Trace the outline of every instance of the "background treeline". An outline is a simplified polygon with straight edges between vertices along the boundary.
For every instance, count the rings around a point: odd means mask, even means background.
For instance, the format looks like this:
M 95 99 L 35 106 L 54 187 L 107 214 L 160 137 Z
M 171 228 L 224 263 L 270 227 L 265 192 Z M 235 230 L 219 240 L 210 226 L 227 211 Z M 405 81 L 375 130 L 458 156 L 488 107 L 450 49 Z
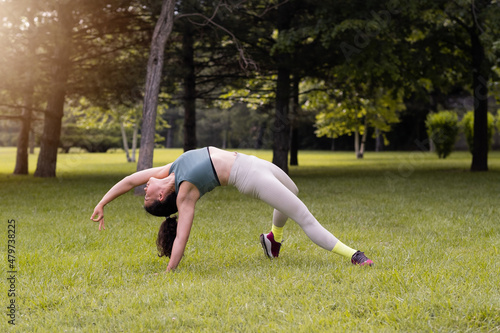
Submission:
M 182 147 L 186 150 L 199 146 L 214 145 L 226 148 L 273 148 L 275 163 L 286 170 L 289 155 L 294 164 L 298 149 L 352 149 L 360 159 L 365 150 L 427 149 L 431 145 L 425 124 L 429 113 L 452 109 L 460 119 L 469 111 L 474 113 L 473 169 L 487 169 L 487 120 L 490 113 L 498 123 L 500 33 L 500 4 L 492 0 L 421 1 L 413 2 L 395 0 L 338 2 L 310 0 L 245 1 L 143 0 L 36 0 L 0 1 L 2 21 L 0 25 L 0 145 L 18 145 L 18 158 L 15 173 L 27 173 L 27 150 L 37 144 L 41 149 L 37 169 L 46 169 L 39 176 L 54 176 L 57 153 L 77 147 L 96 153 L 119 147 L 126 149 L 127 160 L 134 161 L 135 151 L 146 129 L 144 100 L 148 63 L 156 23 L 166 20 L 165 11 L 169 11 L 174 24 L 166 43 L 157 111 L 154 144 L 159 147 Z M 467 148 L 463 138 L 459 147 Z

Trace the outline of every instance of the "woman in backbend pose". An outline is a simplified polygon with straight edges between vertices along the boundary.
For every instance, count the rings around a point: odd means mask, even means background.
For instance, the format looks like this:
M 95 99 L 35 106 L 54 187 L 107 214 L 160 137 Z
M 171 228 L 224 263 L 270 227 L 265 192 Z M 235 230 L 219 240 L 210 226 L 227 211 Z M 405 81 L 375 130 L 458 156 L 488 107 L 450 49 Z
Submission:
M 99 230 L 104 229 L 104 206 L 119 196 L 142 184 L 146 184 L 145 189 L 144 207 L 150 213 L 156 216 L 166 217 L 159 230 L 157 244 L 160 255 L 170 257 L 166 271 L 174 270 L 178 265 L 183 255 L 189 236 L 194 217 L 196 202 L 206 193 L 218 186 L 234 185 L 240 192 L 262 200 L 274 208 L 271 233 L 259 235 L 265 255 L 271 258 L 278 257 L 282 241 L 283 229 L 289 217 L 299 224 L 309 238 L 317 245 L 329 251 L 351 258 L 351 262 L 356 265 L 373 265 L 372 261 L 365 256 L 363 252 L 357 251 L 345 245 L 322 226 L 309 211 L 303 202 L 297 197 L 298 189 L 289 176 L 274 164 L 256 157 L 234 152 L 229 152 L 213 147 L 206 147 L 186 152 L 173 162 L 164 166 L 143 170 L 127 176 L 112 187 L 104 196 L 94 209 L 91 219 L 99 224 Z M 170 216 L 178 212 L 178 218 Z

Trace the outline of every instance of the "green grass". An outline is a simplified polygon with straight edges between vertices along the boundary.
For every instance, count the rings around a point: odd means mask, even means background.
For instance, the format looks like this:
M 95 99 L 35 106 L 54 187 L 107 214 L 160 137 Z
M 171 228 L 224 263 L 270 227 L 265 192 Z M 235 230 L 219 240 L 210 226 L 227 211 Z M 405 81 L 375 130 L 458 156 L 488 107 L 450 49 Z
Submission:
M 290 173 L 301 191 L 299 195 L 322 224 L 345 243 L 366 252 L 377 264 L 371 268 L 353 267 L 349 260 L 323 250 L 312 243 L 295 223 L 289 222 L 285 231 L 285 242 L 279 259 L 271 261 L 263 257 L 258 235 L 269 230 L 272 210 L 261 202 L 241 195 L 233 188 L 217 188 L 199 201 L 193 228 L 184 259 L 175 273 L 155 275 L 166 268 L 167 260 L 156 256 L 155 238 L 161 219 L 149 216 L 142 209 L 142 198 L 127 194 L 112 202 L 105 210 L 106 230 L 101 233 L 89 218 L 95 205 L 114 183 L 135 170 L 135 165 L 126 163 L 123 153 L 94 154 L 74 153 L 58 156 L 58 178 L 46 179 L 10 175 L 14 167 L 15 149 L 1 148 L 0 153 L 0 181 L 1 219 L 4 230 L 0 241 L 3 275 L 0 284 L 2 313 L 0 331 L 37 332 L 147 332 L 155 331 L 332 332 L 496 332 L 500 331 L 500 211 L 500 152 L 491 153 L 489 159 L 490 171 L 486 173 L 468 173 L 471 159 L 467 152 L 453 153 L 447 160 L 438 160 L 435 155 L 417 152 L 387 153 L 367 153 L 364 160 L 356 160 L 353 153 L 301 152 L 299 156 L 300 167 L 292 167 Z M 16 219 L 16 257 L 18 268 L 16 288 L 17 326 L 7 325 L 7 219 Z M 158 150 L 155 154 L 155 165 L 166 164 L 180 154 L 181 150 Z M 245 151 L 266 159 L 272 158 L 269 151 Z M 31 174 L 36 166 L 36 155 L 29 158 Z

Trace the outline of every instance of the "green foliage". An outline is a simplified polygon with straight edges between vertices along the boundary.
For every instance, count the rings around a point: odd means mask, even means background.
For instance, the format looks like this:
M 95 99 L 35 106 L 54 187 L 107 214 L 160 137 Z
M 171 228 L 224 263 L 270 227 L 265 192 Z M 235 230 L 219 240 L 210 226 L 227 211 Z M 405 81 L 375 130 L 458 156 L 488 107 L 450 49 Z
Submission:
M 401 91 L 393 91 L 381 89 L 375 89 L 371 93 L 363 94 L 368 88 L 363 85 L 357 90 L 351 90 L 331 89 L 323 82 L 318 82 L 310 81 L 305 84 L 304 90 L 310 91 L 307 95 L 304 104 L 304 109 L 311 111 L 319 111 L 316 117 L 316 125 L 317 129 L 316 133 L 319 137 L 324 136 L 332 138 L 336 138 L 343 135 L 350 135 L 357 130 L 361 135 L 367 131 L 367 127 L 378 129 L 381 133 L 390 131 L 391 125 L 399 121 L 398 113 L 405 108 L 402 98 Z
M 364 161 L 353 160 L 350 153 L 304 152 L 301 167 L 291 169 L 291 175 L 301 191 L 300 197 L 321 223 L 344 243 L 366 252 L 376 263 L 369 269 L 352 266 L 349 260 L 315 246 L 292 220 L 285 227 L 285 242 L 278 260 L 268 260 L 262 253 L 258 235 L 271 227 L 272 210 L 265 204 L 240 194 L 232 187 L 217 188 L 198 202 L 194 223 L 184 257 L 178 270 L 172 274 L 163 274 L 168 260 L 156 256 L 155 238 L 162 219 L 147 215 L 142 208 L 143 199 L 127 193 L 105 207 L 106 230 L 100 232 L 89 218 L 95 205 L 112 185 L 135 170 L 135 166 L 124 161 L 122 154 L 65 154 L 58 157 L 58 180 L 10 176 L 15 160 L 15 149 L 0 148 L 0 183 L 4 225 L 3 254 L 6 259 L 7 219 L 16 219 L 18 279 L 16 286 L 17 321 L 15 328 L 8 325 L 5 313 L 0 323 L 1 332 L 380 332 L 496 332 L 500 326 L 500 264 L 497 260 L 500 236 L 498 194 L 500 178 L 500 153 L 491 152 L 490 173 L 465 173 L 470 163 L 469 153 L 457 152 L 445 160 L 437 160 L 431 154 L 420 152 L 366 154 Z M 155 167 L 174 160 L 183 150 L 156 150 Z M 8 280 L 4 277 L 0 281 L 2 300 L 7 301 Z M 258 151 L 259 157 L 271 160 L 271 151 Z
M 431 113 L 427 116 L 426 123 L 427 132 L 430 140 L 434 143 L 435 148 L 439 158 L 445 158 L 450 155 L 457 140 L 459 131 L 458 120 L 457 114 L 452 111 L 441 111 L 437 113 Z
M 120 148 L 122 147 L 119 129 L 118 127 L 104 129 L 96 128 L 88 128 L 80 127 L 75 124 L 67 124 L 62 132 L 60 143 L 61 148 L 67 153 L 71 147 L 78 147 L 92 153 L 97 152 L 105 152 L 112 148 Z
M 460 123 L 460 126 L 463 131 L 464 132 L 469 149 L 470 152 L 473 153 L 474 141 L 474 112 L 469 110 L 464 116 Z M 488 112 L 487 117 L 487 131 L 488 147 L 489 151 L 493 142 L 493 136 L 495 128 L 495 118 L 492 114 Z
M 120 127 L 122 123 L 126 132 L 131 134 L 133 130 L 133 125 L 139 121 L 140 108 L 140 104 L 133 107 L 128 107 L 121 105 L 108 109 L 94 105 L 88 100 L 84 98 L 80 99 L 67 106 L 64 118 L 60 142 L 60 146 L 67 153 L 71 147 L 77 147 L 85 149 L 89 152 L 105 152 L 109 149 L 114 148 L 119 148 L 123 147 Z M 158 117 L 157 122 L 163 124 L 161 117 Z

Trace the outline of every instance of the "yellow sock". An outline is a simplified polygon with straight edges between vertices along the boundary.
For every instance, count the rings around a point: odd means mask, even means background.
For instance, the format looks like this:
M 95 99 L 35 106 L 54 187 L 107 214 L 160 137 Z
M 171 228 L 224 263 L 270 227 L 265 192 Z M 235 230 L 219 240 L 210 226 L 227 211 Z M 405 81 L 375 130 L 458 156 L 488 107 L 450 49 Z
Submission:
M 334 247 L 332 251 L 333 252 L 349 258 L 353 257 L 351 256 L 357 251 L 347 246 L 340 241 L 338 241 L 336 245 Z
M 283 234 L 284 227 L 278 227 L 273 224 L 272 226 L 272 230 L 271 230 L 274 236 L 274 240 L 279 243 L 281 243 L 282 242 Z

